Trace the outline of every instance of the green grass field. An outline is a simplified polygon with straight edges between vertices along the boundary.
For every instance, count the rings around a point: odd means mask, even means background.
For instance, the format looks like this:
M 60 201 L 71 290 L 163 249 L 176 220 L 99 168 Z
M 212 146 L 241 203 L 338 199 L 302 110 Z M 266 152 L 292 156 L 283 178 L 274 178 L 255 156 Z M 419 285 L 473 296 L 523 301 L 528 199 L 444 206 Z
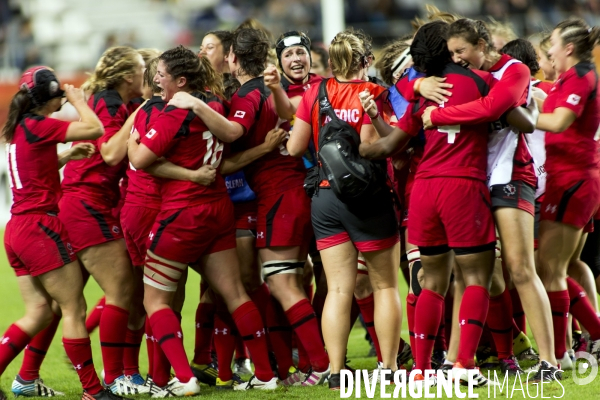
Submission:
M 60 327 L 59 332 L 50 349 L 40 374 L 48 386 L 66 393 L 65 399 L 80 399 L 82 391 L 76 374 L 68 363 L 60 341 Z M 201 398 L 240 399 L 276 399 L 281 397 L 288 399 L 303 399 L 340 398 L 340 392 L 331 392 L 325 386 L 308 388 L 299 387 L 289 388 L 281 388 L 273 392 L 229 392 L 217 391 L 207 386 L 202 386 Z M 0 331 L 4 332 L 11 323 L 22 316 L 23 305 L 16 283 L 15 275 L 7 262 L 5 252 L 1 250 L 0 258 Z M 544 385 L 544 397 L 583 400 L 600 400 L 600 376 L 587 386 L 575 385 L 569 371 L 562 382 L 565 392 L 558 384 Z M 199 289 L 199 276 L 191 272 L 188 280 L 186 297 L 187 301 L 183 310 L 183 318 L 182 327 L 184 332 L 186 349 L 189 355 L 193 351 L 194 333 L 194 318 Z M 366 357 L 370 347 L 364 339 L 364 330 L 356 325 L 351 334 L 348 352 L 348 357 L 351 361 L 350 365 L 358 369 L 374 369 L 377 359 Z M 541 393 L 536 394 L 537 386 L 529 385 L 529 395 L 517 384 L 513 392 L 512 380 L 510 390 L 504 389 L 503 393 L 497 392 L 495 397 L 493 391 L 488 395 L 487 388 L 474 391 L 480 398 L 542 398 Z M 22 356 L 18 356 L 7 369 L 0 383 L 5 393 L 9 394 L 12 381 L 19 370 Z M 102 294 L 95 282 L 90 281 L 85 291 L 88 307 L 92 307 Z M 92 335 L 94 362 L 98 373 L 102 367 L 101 356 L 97 332 Z M 140 357 L 140 364 L 143 375 L 147 369 L 146 346 L 142 344 L 142 353 Z M 407 291 L 406 286 L 401 278 L 401 297 L 405 298 Z M 402 334 L 403 338 L 408 339 L 408 330 L 404 319 Z M 392 393 L 394 387 L 390 386 L 386 392 Z M 366 398 L 364 387 L 360 395 Z M 379 399 L 379 387 L 374 396 Z M 521 365 L 527 367 L 532 363 Z M 406 396 L 410 397 L 407 390 Z

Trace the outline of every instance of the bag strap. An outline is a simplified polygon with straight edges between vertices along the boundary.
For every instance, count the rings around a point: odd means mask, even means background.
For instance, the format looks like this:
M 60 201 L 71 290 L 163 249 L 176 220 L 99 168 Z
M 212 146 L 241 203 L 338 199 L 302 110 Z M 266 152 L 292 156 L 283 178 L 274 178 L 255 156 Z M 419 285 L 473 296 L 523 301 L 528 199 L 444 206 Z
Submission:
M 337 120 L 339 119 L 335 113 L 331 104 L 328 97 L 326 86 L 329 79 L 323 79 L 320 84 L 319 89 L 319 95 L 318 99 L 319 105 L 319 109 L 320 123 L 322 120 L 320 119 L 324 116 L 329 116 L 331 120 Z

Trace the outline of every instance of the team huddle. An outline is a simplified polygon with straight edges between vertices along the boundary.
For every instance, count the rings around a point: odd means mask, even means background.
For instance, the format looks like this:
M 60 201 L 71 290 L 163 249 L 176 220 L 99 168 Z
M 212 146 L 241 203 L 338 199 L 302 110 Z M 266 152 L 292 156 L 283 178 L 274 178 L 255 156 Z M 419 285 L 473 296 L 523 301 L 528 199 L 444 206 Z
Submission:
M 382 80 L 367 75 L 375 59 L 369 36 L 351 29 L 337 34 L 326 50 L 312 46 L 307 34 L 290 30 L 274 41 L 263 27 L 251 20 L 234 30 L 208 32 L 198 54 L 181 46 L 164 51 L 117 46 L 106 50 L 82 88 L 61 85 L 50 67 L 32 67 L 23 74 L 4 129 L 13 202 L 4 245 L 25 303 L 26 314 L 7 329 L 0 344 L 0 375 L 23 349 L 24 361 L 11 389 L 17 396 L 59 396 L 64 394 L 43 384 L 38 371 L 62 319 L 64 348 L 80 379 L 84 400 L 119 399 L 126 395 L 147 394 L 155 398 L 190 396 L 200 393 L 200 382 L 226 390 L 273 390 L 282 385 L 340 387 L 340 370 L 350 369 L 345 358 L 350 330 L 360 314 L 376 351 L 378 370 L 392 373 L 413 359 L 414 385 L 432 384 L 431 369 L 441 369 L 464 383 L 474 370 L 476 386 L 489 384 L 478 368 L 499 368 L 508 375 L 525 373 L 518 360 L 539 360 L 530 370 L 534 381 L 562 380 L 561 371 L 573 368 L 574 351 L 585 350 L 600 359 L 600 320 L 596 298 L 599 259 L 600 149 L 595 139 L 600 123 L 597 73 L 591 56 L 600 32 L 579 19 L 565 20 L 535 42 L 493 34 L 485 23 L 430 9 L 427 21 L 415 20 L 415 33 L 398 39 L 384 49 L 376 67 Z M 191 358 L 183 347 L 181 320 L 188 266 L 201 275 L 200 297 L 195 317 L 195 347 Z M 401 271 L 410 286 L 405 309 L 410 335 L 407 343 L 400 337 L 402 316 L 397 273 Z M 105 294 L 87 319 L 83 288 L 91 275 Z M 101 378 L 95 373 L 89 333 L 98 326 L 103 368 Z M 150 365 L 145 379 L 139 367 L 140 345 L 145 335 Z M 526 335 L 526 317 L 538 347 L 535 353 Z M 71 148 L 57 155 L 57 143 L 73 142 Z M 74 122 L 65 117 L 67 109 L 77 113 Z

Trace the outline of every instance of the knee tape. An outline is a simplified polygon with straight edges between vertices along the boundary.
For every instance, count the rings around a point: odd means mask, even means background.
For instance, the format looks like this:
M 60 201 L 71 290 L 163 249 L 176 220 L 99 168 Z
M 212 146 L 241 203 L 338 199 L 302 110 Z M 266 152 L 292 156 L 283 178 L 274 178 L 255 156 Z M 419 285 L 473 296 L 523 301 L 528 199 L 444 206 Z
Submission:
M 174 292 L 177 290 L 178 284 L 184 270 L 188 266 L 181 267 L 177 265 L 170 264 L 166 261 L 162 261 L 147 255 L 145 262 L 143 282 L 148 285 L 164 291 Z
M 263 274 L 264 278 L 268 278 L 270 276 L 281 274 L 294 274 L 303 275 L 305 260 L 301 261 L 293 259 L 294 260 L 281 260 L 264 262 L 262 266 L 263 268 Z
M 407 251 L 407 258 L 409 262 L 409 267 L 411 275 L 410 283 L 413 293 L 417 296 L 420 294 L 422 289 L 419 283 L 418 278 L 418 274 L 422 267 L 420 259 L 420 252 L 418 248 Z
M 358 258 L 358 273 L 361 274 L 367 274 L 368 276 L 368 271 L 365 258 L 364 257 L 359 255 Z

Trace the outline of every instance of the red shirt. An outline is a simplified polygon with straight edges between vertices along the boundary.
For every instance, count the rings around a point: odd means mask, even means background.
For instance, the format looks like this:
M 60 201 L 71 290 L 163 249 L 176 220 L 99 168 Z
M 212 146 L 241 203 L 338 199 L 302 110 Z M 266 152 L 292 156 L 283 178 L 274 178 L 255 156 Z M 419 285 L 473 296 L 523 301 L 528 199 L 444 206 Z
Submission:
M 247 81 L 231 98 L 229 120 L 241 124 L 244 128 L 245 134 L 238 140 L 240 146 L 245 149 L 253 148 L 263 143 L 268 132 L 276 126 L 279 119 L 272 101 L 269 97 L 270 94 L 264 84 L 263 76 Z M 282 146 L 245 167 L 244 171 L 249 184 L 253 191 L 260 196 L 269 196 L 295 187 L 302 186 L 306 175 L 306 171 L 302 159 L 289 156 L 283 142 Z
M 58 169 L 57 143 L 65 143 L 66 133 L 70 123 L 33 114 L 27 114 L 16 127 L 14 136 L 10 144 L 6 144 L 7 150 L 9 180 L 13 198 L 11 210 L 12 215 L 32 213 L 58 212 L 58 203 L 61 195 L 60 180 Z
M 553 85 L 553 82 L 545 81 L 541 81 L 533 79 L 531 80 L 534 82 L 533 85 L 538 88 L 545 92 L 547 95 L 551 89 Z
M 559 76 L 549 93 L 544 103 L 543 112 L 550 113 L 559 107 L 564 107 L 574 112 L 578 118 L 564 131 L 558 134 L 547 132 L 545 136 L 546 160 L 545 167 L 548 175 L 563 173 L 568 171 L 575 174 L 598 170 L 599 156 L 594 138 L 600 122 L 600 104 L 597 96 L 598 86 L 598 77 L 593 63 L 585 62 L 580 62 Z
M 150 130 L 141 137 L 141 143 L 145 145 L 158 157 L 164 157 L 169 161 L 186 169 L 197 169 L 204 165 L 211 164 L 217 169 L 222 157 L 223 145 L 208 129 L 204 122 L 191 111 L 168 106 L 157 117 Z M 197 184 L 193 182 L 168 179 L 163 179 L 161 190 L 162 203 L 161 210 L 176 209 L 208 203 L 228 196 L 223 177 L 217 173 L 215 182 L 208 186 Z M 220 114 L 224 116 L 224 108 L 219 99 L 211 95 L 207 97 L 198 97 L 207 102 L 208 106 Z
M 471 178 L 486 182 L 487 159 L 488 125 L 484 123 L 462 125 L 442 126 L 432 129 L 425 130 L 425 142 L 424 153 L 417 170 L 416 179 L 432 178 L 446 176 L 450 177 Z M 469 70 L 455 64 L 447 64 L 442 75 L 447 78 L 446 82 L 454 85 L 453 95 L 438 110 L 471 102 L 484 96 L 488 93 L 493 82 L 493 76 L 486 72 Z M 398 123 L 398 127 L 410 135 L 416 136 L 422 127 L 422 121 L 421 116 L 424 110 L 435 103 L 422 99 L 419 103 L 415 104 L 412 112 L 405 113 Z
M 373 83 L 360 80 L 356 80 L 348 82 L 341 82 L 334 78 L 330 78 L 326 83 L 326 87 L 329 100 L 338 118 L 345 121 L 356 130 L 359 135 L 362 127 L 365 124 L 370 125 L 371 121 L 367 113 L 365 113 L 359 99 L 358 94 L 367 88 L 377 99 L 386 89 Z M 312 126 L 315 149 L 318 149 L 319 130 L 322 125 L 320 120 L 318 103 L 319 89 L 319 85 L 313 85 L 306 93 L 303 97 L 297 109 L 296 118 L 300 119 Z M 382 102 L 378 101 L 378 107 L 381 111 Z
M 286 76 L 282 76 L 281 82 L 282 86 L 290 99 L 299 96 L 303 96 L 305 92 L 314 86 L 318 86 L 323 79 L 324 78 L 320 76 L 315 74 L 309 73 L 309 80 L 305 83 L 301 83 L 299 84 L 289 81 Z
M 127 192 L 125 198 L 125 202 L 132 205 L 145 207 L 155 209 L 160 209 L 161 205 L 161 179 L 150 174 L 142 170 L 137 170 L 130 164 L 127 174 L 128 179 Z M 165 106 L 167 104 L 158 96 L 154 96 L 147 101 L 137 113 L 134 122 L 133 128 L 139 132 L 141 136 L 148 132 Z
M 96 114 L 104 126 L 105 134 L 97 140 L 90 140 L 75 142 L 80 143 L 85 142 L 95 144 L 96 152 L 89 158 L 69 162 L 65 168 L 62 186 L 64 194 L 84 199 L 111 208 L 117 205 L 120 195 L 119 182 L 124 175 L 127 167 L 127 160 L 125 159 L 117 165 L 112 167 L 105 163 L 100 153 L 101 146 L 116 134 L 125 123 L 129 115 L 127 108 L 116 90 L 105 90 L 95 94 L 89 99 L 88 104 Z

